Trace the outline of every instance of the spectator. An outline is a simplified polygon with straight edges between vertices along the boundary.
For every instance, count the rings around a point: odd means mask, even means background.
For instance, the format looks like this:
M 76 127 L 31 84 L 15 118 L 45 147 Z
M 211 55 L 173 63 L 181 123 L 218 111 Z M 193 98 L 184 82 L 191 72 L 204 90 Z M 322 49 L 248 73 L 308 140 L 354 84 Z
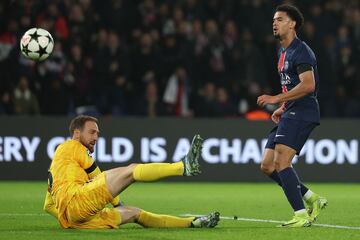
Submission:
M 21 76 L 19 80 L 19 82 L 17 86 L 14 90 L 13 96 L 14 101 L 13 105 L 14 109 L 13 112 L 18 115 L 38 115 L 40 112 L 39 106 L 37 98 L 29 88 L 29 82 L 27 77 L 23 76 Z
M 38 26 L 42 25 L 42 22 L 48 19 L 53 19 L 54 35 L 55 39 L 66 41 L 68 39 L 69 35 L 69 31 L 66 19 L 65 18 L 60 12 L 58 7 L 55 3 L 51 3 L 47 6 L 46 10 L 37 17 L 37 24 Z M 44 28 L 50 31 L 52 29 L 48 28 Z
M 133 80 L 134 90 L 139 93 L 141 93 L 144 91 L 146 83 L 142 82 L 142 78 L 148 71 L 154 72 L 155 75 L 158 74 L 159 67 L 160 57 L 159 53 L 156 48 L 153 44 L 153 39 L 149 33 L 145 33 L 140 36 L 139 48 L 135 48 L 132 54 L 132 71 L 131 75 Z
M 276 46 L 269 21 L 272 17 L 274 6 L 278 2 L 261 0 L 247 1 L 195 0 L 178 0 L 166 1 L 144 0 L 137 1 L 125 0 L 101 1 L 97 0 L 65 1 L 15 1 L 11 4 L 6 1 L 0 1 L 0 93 L 13 92 L 17 87 L 12 80 L 22 76 L 27 76 L 32 92 L 40 102 L 42 114 L 55 114 L 50 105 L 57 104 L 56 99 L 50 101 L 43 97 L 66 93 L 69 108 L 59 106 L 59 114 L 70 114 L 76 106 L 92 106 L 81 109 L 103 114 L 128 115 L 135 114 L 131 109 L 137 96 L 145 94 L 154 82 L 158 96 L 167 95 L 169 116 L 191 116 L 191 109 L 195 109 L 195 116 L 217 116 L 213 103 L 216 102 L 212 89 L 234 106 L 240 102 L 240 116 L 245 115 L 253 99 L 240 91 L 247 88 L 254 83 L 264 85 L 270 95 L 278 93 L 279 85 L 278 75 L 275 64 L 277 57 Z M 297 1 L 296 3 L 305 14 L 305 24 L 298 36 L 307 42 L 316 54 L 321 82 L 319 99 L 322 117 L 357 117 L 360 94 L 360 68 L 359 64 L 360 48 L 360 1 L 330 0 L 332 1 Z M 54 35 L 55 48 L 51 57 L 41 64 L 24 58 L 19 52 L 18 40 L 24 32 L 34 25 L 47 29 Z M 167 93 L 175 86 L 182 86 L 174 72 L 180 64 L 186 69 L 186 104 L 182 104 L 183 110 L 179 111 L 180 101 Z M 12 104 L 12 97 L 5 94 L 3 99 L 11 99 L 5 105 Z M 112 98 L 117 99 L 114 107 L 111 103 Z M 126 98 L 121 97 L 122 91 L 126 92 Z M 2 107 L 2 112 L 12 113 Z M 208 81 L 215 83 L 212 88 Z M 215 85 L 223 89 L 217 91 Z M 126 83 L 118 85 L 124 79 Z
M 159 99 L 158 94 L 158 89 L 157 85 L 155 81 L 151 81 L 147 83 L 144 97 L 139 98 L 136 107 L 135 115 L 148 117 L 152 118 L 166 115 L 166 111 L 163 102 Z
M 216 88 L 215 84 L 211 82 L 207 82 L 199 92 L 199 96 L 197 96 L 195 106 L 195 116 L 198 117 L 215 117 L 216 113 L 215 113 L 216 93 Z
M 65 74 L 65 82 L 69 85 L 73 95 L 74 96 L 75 106 L 87 105 L 91 104 L 90 99 L 91 81 L 90 77 L 91 73 L 91 63 L 87 62 L 84 56 L 82 47 L 78 44 L 74 44 L 71 48 L 71 53 L 70 60 L 67 66 Z
M 223 87 L 219 87 L 217 90 L 216 94 L 215 109 L 215 115 L 218 117 L 235 117 L 236 115 L 236 109 L 232 102 L 230 101 L 229 96 L 227 90 Z
M 62 80 L 60 79 L 52 79 L 54 80 L 49 80 L 50 84 L 49 83 L 49 88 L 45 90 L 42 96 L 43 101 L 41 103 L 42 114 L 51 115 L 56 115 L 58 116 L 63 115 L 67 115 L 68 111 L 69 111 L 70 99 L 69 94 Z M 47 104 L 47 102 L 51 102 L 51 104 Z
M 186 69 L 181 66 L 176 69 L 174 74 L 169 78 L 166 86 L 163 99 L 164 103 L 168 105 L 168 112 L 172 115 L 183 117 L 187 117 L 192 115 L 192 112 L 189 107 L 189 102 L 190 92 L 189 81 Z
M 11 94 L 9 92 L 5 91 L 4 93 L 0 94 L 0 115 L 8 115 L 13 113 L 13 108 L 11 100 Z

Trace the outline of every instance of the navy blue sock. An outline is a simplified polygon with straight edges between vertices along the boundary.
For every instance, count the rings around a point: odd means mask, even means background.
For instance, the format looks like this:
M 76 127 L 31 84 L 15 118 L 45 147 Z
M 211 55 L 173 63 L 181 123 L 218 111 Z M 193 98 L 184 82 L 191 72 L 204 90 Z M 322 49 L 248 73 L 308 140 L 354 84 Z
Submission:
M 300 183 L 300 187 L 301 195 L 304 196 L 309 189 L 301 182 Z
M 276 170 L 272 172 L 269 176 L 271 179 L 278 183 L 278 185 L 282 187 L 282 183 L 278 173 Z
M 273 172 L 268 176 L 271 178 L 271 179 L 278 183 L 278 185 L 282 187 L 282 183 L 278 173 L 275 171 Z M 301 191 L 301 195 L 304 196 L 309 189 L 302 183 L 300 182 Z
M 286 196 L 294 211 L 297 211 L 305 208 L 302 198 L 300 188 L 300 182 L 296 173 L 294 169 L 290 167 L 289 167 L 279 172 L 279 176 L 281 180 L 282 184 L 282 187 Z

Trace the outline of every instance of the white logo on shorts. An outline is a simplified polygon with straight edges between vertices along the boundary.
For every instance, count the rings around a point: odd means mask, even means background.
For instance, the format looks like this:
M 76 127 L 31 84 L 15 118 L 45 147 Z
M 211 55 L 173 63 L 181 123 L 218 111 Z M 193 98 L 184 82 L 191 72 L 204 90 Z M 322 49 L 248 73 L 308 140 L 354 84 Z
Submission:
M 275 137 L 284 137 L 286 135 L 280 135 L 276 134 Z

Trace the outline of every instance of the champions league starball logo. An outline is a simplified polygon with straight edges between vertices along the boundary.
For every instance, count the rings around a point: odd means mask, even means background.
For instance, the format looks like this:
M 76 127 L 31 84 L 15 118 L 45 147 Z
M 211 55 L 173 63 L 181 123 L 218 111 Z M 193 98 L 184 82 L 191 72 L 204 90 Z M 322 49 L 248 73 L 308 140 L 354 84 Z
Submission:
M 289 66 L 289 62 L 287 61 L 285 61 L 284 66 L 284 71 L 286 71 L 287 70 Z

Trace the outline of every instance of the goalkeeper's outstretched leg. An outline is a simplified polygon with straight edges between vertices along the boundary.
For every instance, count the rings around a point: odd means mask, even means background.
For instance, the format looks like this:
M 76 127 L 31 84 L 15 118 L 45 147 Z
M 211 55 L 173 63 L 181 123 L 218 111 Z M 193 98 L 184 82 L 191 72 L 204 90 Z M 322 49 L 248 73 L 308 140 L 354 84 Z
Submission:
M 116 208 L 120 212 L 121 218 L 121 224 L 132 223 L 137 223 L 143 227 L 156 228 L 186 228 L 190 227 L 197 228 L 211 228 L 215 227 L 218 223 L 220 219 L 220 215 L 217 211 L 201 217 L 179 217 L 168 215 L 163 215 L 151 213 L 138 208 L 126 206 L 120 206 Z
M 197 175 L 202 172 L 200 170 L 199 159 L 201 155 L 202 145 L 203 139 L 198 135 L 194 135 L 189 151 L 182 159 L 182 160 L 176 163 L 161 163 L 139 164 L 132 164 L 126 167 L 122 167 L 116 168 L 106 171 L 106 183 L 110 193 L 114 196 L 116 196 L 121 192 L 126 189 L 129 185 L 136 181 L 140 181 L 147 182 L 156 181 L 163 178 L 174 176 L 193 176 Z

